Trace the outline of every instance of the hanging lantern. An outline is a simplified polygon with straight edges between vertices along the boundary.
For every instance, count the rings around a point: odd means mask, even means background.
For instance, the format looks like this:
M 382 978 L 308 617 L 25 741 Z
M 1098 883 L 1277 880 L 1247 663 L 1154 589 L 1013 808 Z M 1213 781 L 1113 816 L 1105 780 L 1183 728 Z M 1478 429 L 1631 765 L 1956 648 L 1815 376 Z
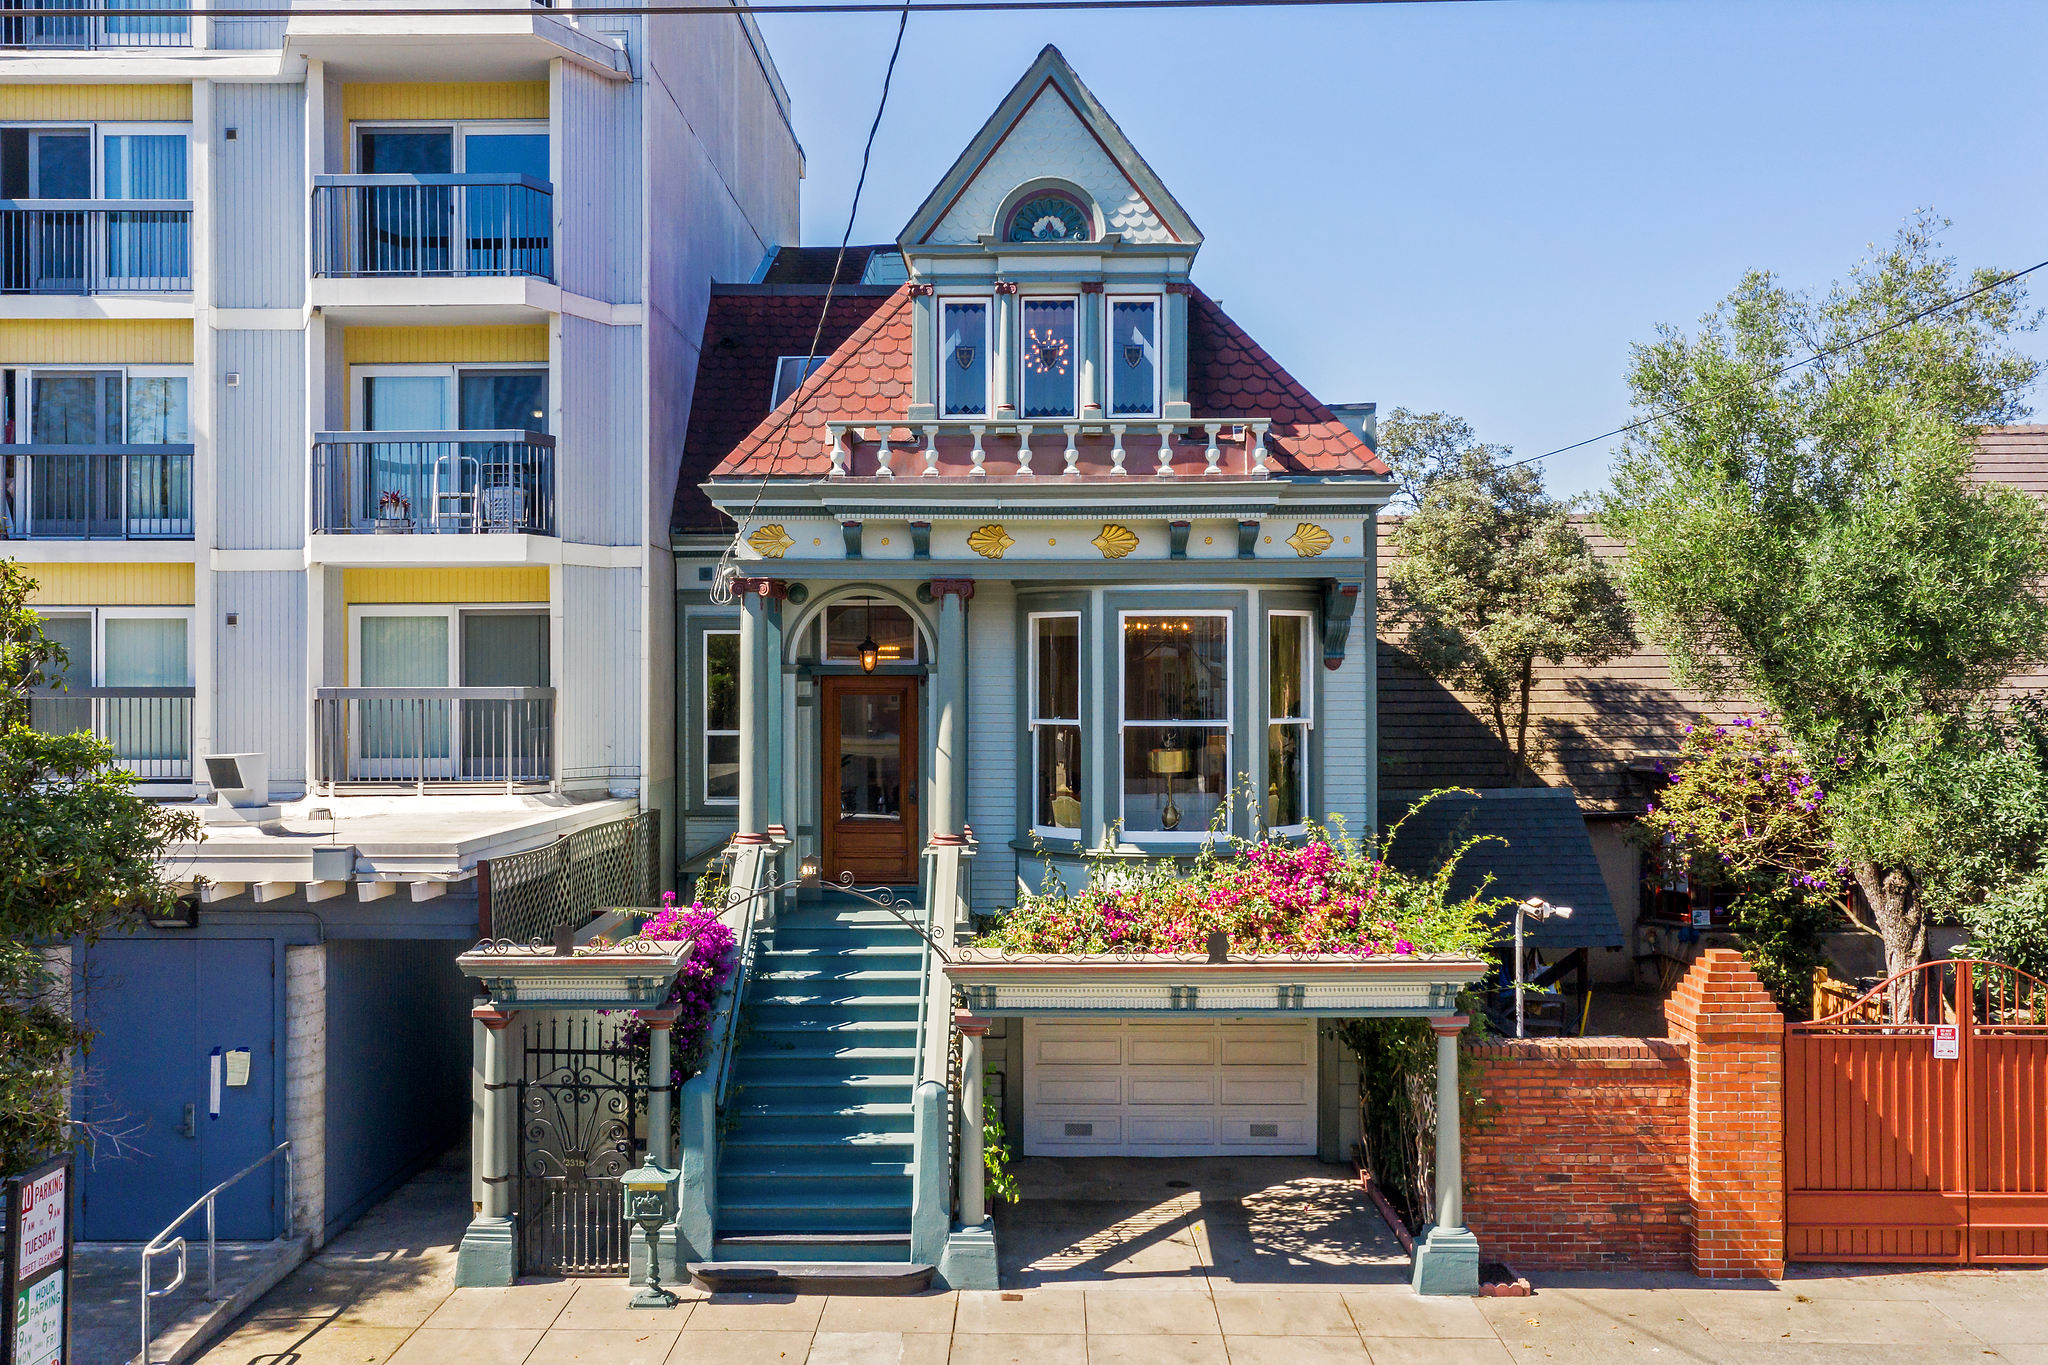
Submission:
M 871 604 L 864 604 L 864 637 L 858 647 L 858 659 L 864 673 L 872 673 L 878 665 L 880 655 L 878 645 L 872 635 L 871 626 Z

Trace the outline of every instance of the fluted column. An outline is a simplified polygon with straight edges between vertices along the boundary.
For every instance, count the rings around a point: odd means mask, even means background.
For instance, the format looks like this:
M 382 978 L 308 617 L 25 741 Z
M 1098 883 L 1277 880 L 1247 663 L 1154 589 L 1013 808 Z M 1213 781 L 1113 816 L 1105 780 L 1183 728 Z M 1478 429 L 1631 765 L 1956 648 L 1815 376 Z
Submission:
M 973 593 L 972 579 L 944 579 L 931 582 L 931 591 L 939 606 L 934 686 L 935 750 L 930 827 L 932 843 L 962 844 L 966 827 L 967 743 L 967 684 L 966 603 Z
M 774 613 L 787 588 L 781 581 L 767 578 L 742 578 L 734 580 L 734 592 L 741 604 L 739 704 L 740 763 L 736 842 L 743 844 L 765 843 L 771 821 L 769 807 L 773 778 L 768 768 L 774 748 L 770 730 L 778 723 L 774 708 L 779 658 L 770 656 L 779 628 Z

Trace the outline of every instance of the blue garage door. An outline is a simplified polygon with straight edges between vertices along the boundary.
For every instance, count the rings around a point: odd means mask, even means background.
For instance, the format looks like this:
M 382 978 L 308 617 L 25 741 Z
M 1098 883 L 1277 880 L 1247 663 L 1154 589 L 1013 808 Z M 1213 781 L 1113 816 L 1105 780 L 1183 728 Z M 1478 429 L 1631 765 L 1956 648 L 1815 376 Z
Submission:
M 255 1161 L 275 1144 L 278 1087 L 274 1032 L 275 946 L 271 940 L 142 938 L 103 941 L 85 951 L 81 1012 L 97 1035 L 80 1079 L 78 1109 L 99 1134 L 83 1165 L 81 1235 L 88 1240 L 147 1241 L 208 1189 Z M 266 1239 L 283 1231 L 284 1193 L 281 1171 L 255 1173 L 222 1197 L 217 1206 L 219 1236 L 227 1239 Z M 213 1075 L 216 1048 L 223 1077 L 215 1113 Z M 239 1054 L 246 1052 L 248 1076 L 242 1081 Z

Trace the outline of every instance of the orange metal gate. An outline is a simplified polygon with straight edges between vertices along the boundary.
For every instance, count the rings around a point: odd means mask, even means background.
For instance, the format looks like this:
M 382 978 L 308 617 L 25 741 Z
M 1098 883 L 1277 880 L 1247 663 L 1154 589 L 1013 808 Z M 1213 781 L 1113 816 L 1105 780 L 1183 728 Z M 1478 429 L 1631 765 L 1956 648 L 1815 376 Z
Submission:
M 2048 1262 L 2048 985 L 2009 966 L 1957 959 L 1929 963 L 1894 977 L 1833 1017 L 1789 1026 L 1786 1037 L 1786 1253 L 1789 1260 L 1916 1262 Z

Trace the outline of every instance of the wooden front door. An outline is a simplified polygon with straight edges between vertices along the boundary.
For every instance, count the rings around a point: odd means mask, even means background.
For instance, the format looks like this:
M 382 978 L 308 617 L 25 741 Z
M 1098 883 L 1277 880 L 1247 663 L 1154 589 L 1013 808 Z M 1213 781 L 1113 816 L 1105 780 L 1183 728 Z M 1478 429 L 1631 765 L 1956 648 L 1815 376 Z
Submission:
M 918 823 L 918 685 L 915 678 L 865 677 L 827 678 L 823 684 L 823 876 L 829 881 L 848 871 L 859 881 L 906 884 L 914 882 Z

